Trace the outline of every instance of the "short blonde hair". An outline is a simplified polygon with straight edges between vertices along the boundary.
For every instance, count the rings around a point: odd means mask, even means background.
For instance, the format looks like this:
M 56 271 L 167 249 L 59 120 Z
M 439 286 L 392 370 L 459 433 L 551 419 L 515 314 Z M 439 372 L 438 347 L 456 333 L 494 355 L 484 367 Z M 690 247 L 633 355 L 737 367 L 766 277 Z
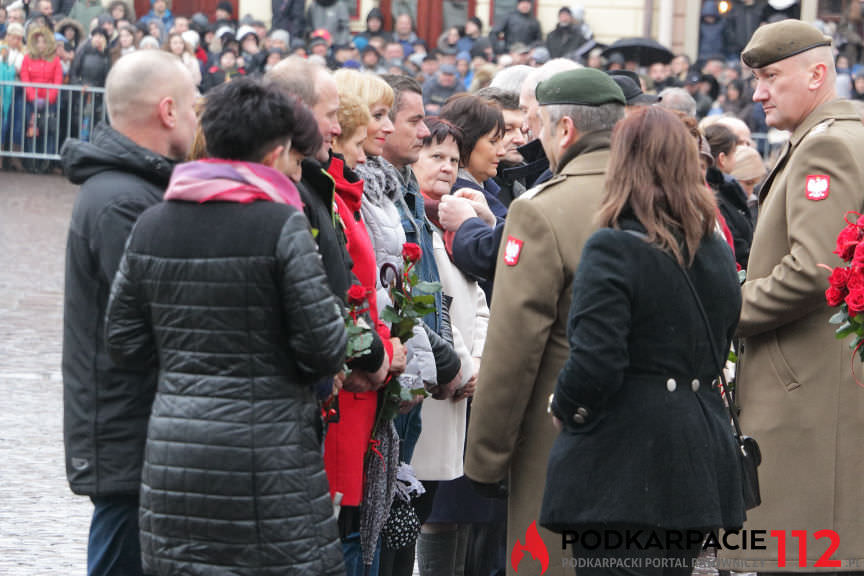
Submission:
M 351 69 L 341 69 L 335 72 L 333 76 L 336 82 L 340 99 L 347 94 L 356 95 L 365 106 L 370 109 L 377 104 L 382 103 L 388 107 L 392 108 L 394 101 L 394 92 L 388 83 L 373 73 L 356 71 Z
M 337 137 L 337 141 L 342 142 L 346 141 L 352 137 L 360 127 L 364 127 L 370 122 L 371 118 L 368 108 L 361 100 L 358 96 L 350 93 L 340 94 L 338 114 L 338 119 L 341 129 L 341 134 Z

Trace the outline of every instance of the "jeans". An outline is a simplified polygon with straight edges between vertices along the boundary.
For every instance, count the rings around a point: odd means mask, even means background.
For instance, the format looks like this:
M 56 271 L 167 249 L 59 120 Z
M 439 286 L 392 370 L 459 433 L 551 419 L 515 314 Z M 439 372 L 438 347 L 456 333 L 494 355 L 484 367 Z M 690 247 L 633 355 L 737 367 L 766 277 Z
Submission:
M 140 545 L 138 516 L 139 502 L 137 495 L 120 495 L 103 497 L 91 497 L 94 507 L 89 536 L 87 556 L 87 576 L 143 576 Z
M 347 576 L 377 576 L 379 571 L 380 553 L 381 547 L 379 540 L 371 566 L 367 574 L 363 561 L 360 537 L 359 533 L 355 532 L 342 539 L 342 547 Z

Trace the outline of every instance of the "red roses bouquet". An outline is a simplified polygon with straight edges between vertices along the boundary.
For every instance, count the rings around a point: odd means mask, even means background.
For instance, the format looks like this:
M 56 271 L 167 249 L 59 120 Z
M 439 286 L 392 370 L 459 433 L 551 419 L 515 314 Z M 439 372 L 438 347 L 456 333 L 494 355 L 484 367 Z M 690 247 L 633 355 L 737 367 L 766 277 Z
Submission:
M 835 253 L 844 261 L 844 265 L 833 268 L 822 266 L 830 271 L 829 287 L 824 294 L 828 305 L 840 309 L 829 320 L 830 324 L 839 326 L 835 332 L 837 339 L 844 339 L 851 335 L 856 336 L 850 346 L 864 361 L 864 286 L 864 220 L 857 212 L 848 212 L 845 218 L 847 224 L 838 235 Z M 850 221 L 850 216 L 855 219 Z

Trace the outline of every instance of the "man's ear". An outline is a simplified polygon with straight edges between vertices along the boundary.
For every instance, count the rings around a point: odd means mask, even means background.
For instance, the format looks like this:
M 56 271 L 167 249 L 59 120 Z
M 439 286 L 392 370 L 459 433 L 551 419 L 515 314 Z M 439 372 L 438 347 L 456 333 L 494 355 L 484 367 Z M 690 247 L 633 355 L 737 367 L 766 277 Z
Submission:
M 565 150 L 578 141 L 580 134 L 576 128 L 571 117 L 565 115 L 561 119 L 555 129 L 561 129 L 562 131 L 561 139 L 559 141 L 559 145 L 561 149 Z
M 278 160 L 283 154 L 285 151 L 285 145 L 278 145 L 263 157 L 260 163 L 272 168 L 275 167 Z
M 165 128 L 174 129 L 177 123 L 177 108 L 176 101 L 173 97 L 167 96 L 159 100 L 158 108 L 158 112 L 161 123 Z
M 810 73 L 810 80 L 808 87 L 812 90 L 817 90 L 824 84 L 827 79 L 827 64 L 820 62 L 811 66 Z

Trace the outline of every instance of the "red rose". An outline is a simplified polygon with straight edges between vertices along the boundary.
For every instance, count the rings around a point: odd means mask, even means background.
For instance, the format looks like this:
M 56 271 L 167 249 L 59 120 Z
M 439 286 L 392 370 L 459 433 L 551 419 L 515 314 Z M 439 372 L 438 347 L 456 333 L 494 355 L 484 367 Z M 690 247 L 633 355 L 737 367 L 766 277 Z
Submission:
M 845 293 L 847 284 L 851 273 L 850 269 L 842 267 L 835 267 L 829 278 L 829 283 L 831 287 L 839 289 Z
M 853 264 L 857 266 L 864 266 L 864 242 L 862 242 L 857 244 L 854 250 L 852 261 Z
M 850 270 L 845 283 L 845 289 L 850 292 L 855 291 L 864 290 L 864 269 L 860 268 L 855 268 Z
M 848 316 L 853 317 L 864 311 L 864 290 L 856 290 L 848 294 L 845 299 L 848 309 Z
M 841 257 L 845 261 L 850 261 L 853 257 L 860 240 L 860 230 L 855 224 L 849 224 L 839 234 L 837 240 L 837 245 L 834 253 Z
M 832 307 L 836 307 L 842 304 L 844 300 L 845 291 L 838 288 L 832 286 L 827 289 L 825 293 L 825 297 L 828 305 Z
M 409 262 L 414 263 L 418 262 L 422 256 L 422 250 L 420 246 L 415 243 L 405 243 L 403 245 L 402 254 L 403 258 Z
M 367 298 L 367 290 L 360 285 L 354 284 L 349 289 L 347 293 L 347 297 L 348 303 L 354 306 L 358 306 L 364 304 Z

